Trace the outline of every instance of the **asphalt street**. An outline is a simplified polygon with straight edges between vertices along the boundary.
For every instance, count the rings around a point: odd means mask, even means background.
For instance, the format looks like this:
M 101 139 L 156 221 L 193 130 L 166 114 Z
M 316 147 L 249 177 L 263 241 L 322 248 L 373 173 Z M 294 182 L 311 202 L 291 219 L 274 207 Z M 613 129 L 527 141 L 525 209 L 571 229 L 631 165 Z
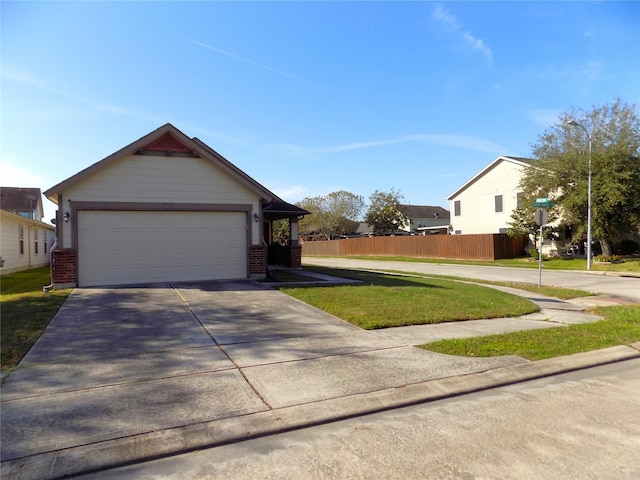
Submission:
M 640 358 L 448 399 L 224 446 L 102 472 L 79 478 L 100 480 L 133 479 L 361 479 L 365 478 L 494 479 L 640 479 L 640 395 Z

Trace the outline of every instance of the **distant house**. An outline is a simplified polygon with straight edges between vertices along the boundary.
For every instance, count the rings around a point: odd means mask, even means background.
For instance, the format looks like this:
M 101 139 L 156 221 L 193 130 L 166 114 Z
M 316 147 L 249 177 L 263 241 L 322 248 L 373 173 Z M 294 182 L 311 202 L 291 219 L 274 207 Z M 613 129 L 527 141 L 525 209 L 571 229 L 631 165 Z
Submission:
M 348 238 L 369 237 L 374 236 L 374 231 L 373 226 L 365 222 L 354 222 L 353 230 L 351 234 L 343 235 L 342 238 Z
M 50 260 L 49 253 L 55 239 L 55 228 L 51 225 L 41 221 L 44 215 L 41 191 L 37 188 L 0 187 L 0 275 L 48 265 Z
M 524 197 L 519 185 L 524 171 L 531 166 L 532 160 L 519 157 L 500 156 L 452 193 L 448 198 L 450 206 L 452 234 L 471 234 L 506 233 L 512 212 L 520 205 Z
M 442 207 L 438 206 L 425 206 L 400 204 L 399 209 L 404 215 L 408 217 L 408 222 L 399 228 L 407 233 L 414 234 L 447 233 L 450 222 L 450 216 L 449 211 Z
M 424 235 L 438 233 L 448 233 L 449 229 L 449 212 L 442 207 L 436 206 L 425 206 L 402 204 L 398 208 L 409 220 L 403 225 L 398 226 L 393 235 L 397 236 L 410 235 Z M 364 222 L 354 222 L 352 233 L 341 237 L 346 238 L 370 237 L 375 235 L 374 226 Z

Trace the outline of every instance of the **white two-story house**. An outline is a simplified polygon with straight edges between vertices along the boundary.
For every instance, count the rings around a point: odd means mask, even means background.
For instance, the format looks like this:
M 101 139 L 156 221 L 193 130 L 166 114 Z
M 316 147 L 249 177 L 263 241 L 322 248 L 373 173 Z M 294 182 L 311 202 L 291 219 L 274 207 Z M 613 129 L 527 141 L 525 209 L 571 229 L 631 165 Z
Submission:
M 448 198 L 450 206 L 450 220 L 453 234 L 471 234 L 506 233 L 512 212 L 517 208 L 524 197 L 522 191 L 518 188 L 524 170 L 530 167 L 532 160 L 518 157 L 500 156 L 451 194 Z

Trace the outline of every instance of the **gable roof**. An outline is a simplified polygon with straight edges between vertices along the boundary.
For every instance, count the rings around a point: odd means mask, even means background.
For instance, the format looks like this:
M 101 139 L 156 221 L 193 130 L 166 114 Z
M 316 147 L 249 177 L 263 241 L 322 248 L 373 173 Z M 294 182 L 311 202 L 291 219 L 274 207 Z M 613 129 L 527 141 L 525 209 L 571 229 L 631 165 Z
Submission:
M 447 199 L 450 200 L 457 196 L 495 167 L 502 162 L 507 162 L 526 167 L 531 166 L 535 160 L 522 157 L 499 156 L 477 174 L 464 184 L 451 194 Z
M 449 211 L 442 207 L 438 206 L 425 206 L 415 205 L 399 204 L 399 210 L 411 219 L 424 218 L 422 219 L 430 218 L 449 219 L 450 215 Z
M 282 201 L 272 192 L 253 179 L 197 138 L 190 138 L 171 124 L 167 123 L 130 144 L 45 191 L 44 195 L 56 204 L 58 194 L 82 181 L 91 175 L 103 169 L 122 158 L 136 153 L 155 152 L 166 155 L 191 156 L 195 158 L 202 158 L 208 160 L 255 193 L 265 201 L 270 202 L 275 199 Z
M 41 192 L 40 188 L 6 187 L 0 187 L 0 209 L 13 213 L 23 211 L 37 211 L 40 219 L 43 215 Z

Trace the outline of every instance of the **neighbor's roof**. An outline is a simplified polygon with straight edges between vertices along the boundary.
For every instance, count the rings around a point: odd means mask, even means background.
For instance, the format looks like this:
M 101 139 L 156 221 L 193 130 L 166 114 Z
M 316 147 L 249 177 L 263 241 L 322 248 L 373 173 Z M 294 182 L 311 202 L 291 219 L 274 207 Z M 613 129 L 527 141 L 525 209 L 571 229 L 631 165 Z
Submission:
M 11 212 L 22 211 L 40 210 L 39 203 L 41 200 L 41 192 L 40 188 L 6 187 L 0 187 L 0 209 Z
M 371 225 L 365 222 L 355 222 L 354 225 L 354 231 L 353 233 L 364 235 L 368 235 L 373 234 L 374 230 L 374 229 L 373 225 Z
M 249 176 L 197 138 L 190 138 L 171 124 L 167 123 L 114 153 L 45 191 L 45 196 L 57 204 L 57 195 L 66 190 L 90 176 L 122 158 L 139 152 L 150 151 L 168 155 L 177 154 L 203 158 L 210 161 L 268 202 L 275 201 L 285 202 L 272 192 Z
M 462 192 L 495 167 L 495 166 L 504 161 L 527 167 L 532 165 L 532 163 L 536 160 L 522 157 L 504 156 L 499 156 L 482 170 L 468 181 L 451 194 L 447 200 L 451 200 Z
M 420 219 L 433 218 L 446 219 L 450 218 L 450 214 L 448 210 L 439 206 L 425 206 L 415 205 L 399 204 L 399 210 L 411 219 L 422 218 Z

